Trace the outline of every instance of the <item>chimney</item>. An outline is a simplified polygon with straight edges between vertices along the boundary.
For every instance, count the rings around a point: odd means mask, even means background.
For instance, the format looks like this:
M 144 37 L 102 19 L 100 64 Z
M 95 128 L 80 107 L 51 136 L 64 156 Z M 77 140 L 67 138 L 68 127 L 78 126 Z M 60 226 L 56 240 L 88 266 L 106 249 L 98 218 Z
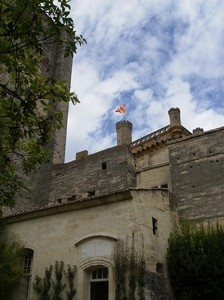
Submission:
M 116 123 L 117 141 L 117 145 L 128 144 L 130 144 L 132 141 L 132 123 L 128 121 L 124 120 L 126 121 L 121 121 L 117 123 Z
M 178 108 L 170 108 L 170 110 L 168 112 L 170 120 L 170 125 L 169 127 L 171 131 L 173 137 L 176 138 L 180 138 L 182 134 L 182 128 L 180 116 L 180 109 Z

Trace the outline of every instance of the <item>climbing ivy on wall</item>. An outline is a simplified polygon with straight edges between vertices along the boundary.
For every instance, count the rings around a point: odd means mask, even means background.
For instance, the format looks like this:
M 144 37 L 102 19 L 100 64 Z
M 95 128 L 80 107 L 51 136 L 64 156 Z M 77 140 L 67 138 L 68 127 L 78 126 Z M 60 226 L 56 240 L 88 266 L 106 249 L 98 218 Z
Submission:
M 74 281 L 77 270 L 76 266 L 71 267 L 70 265 L 67 266 L 67 270 L 64 270 L 64 261 L 55 261 L 55 265 L 50 265 L 50 267 L 45 269 L 45 276 L 42 278 L 36 275 L 35 280 L 33 287 L 36 292 L 38 296 L 38 300 L 65 300 L 63 295 L 63 291 L 66 295 L 66 300 L 72 300 L 73 300 L 76 293 L 76 290 L 74 286 Z M 54 269 L 54 274 L 52 273 Z M 68 285 L 68 290 L 67 288 Z
M 113 256 L 113 262 L 112 266 L 115 284 L 115 300 L 145 300 L 145 294 L 144 289 L 145 283 L 146 265 L 144 253 L 144 239 L 141 235 L 142 241 L 142 248 L 140 252 L 137 251 L 135 247 L 135 235 L 136 234 L 132 233 L 132 239 L 131 246 L 129 246 L 127 241 L 119 240 L 117 242 Z
M 206 227 L 202 224 L 198 226 L 191 224 L 185 220 L 181 222 L 179 227 L 175 226 L 169 238 L 169 246 L 167 256 L 167 263 L 171 281 L 177 295 L 177 299 L 194 300 L 199 299 L 208 300 L 212 299 L 219 300 L 224 300 L 224 230 L 217 222 L 216 226 L 210 224 Z

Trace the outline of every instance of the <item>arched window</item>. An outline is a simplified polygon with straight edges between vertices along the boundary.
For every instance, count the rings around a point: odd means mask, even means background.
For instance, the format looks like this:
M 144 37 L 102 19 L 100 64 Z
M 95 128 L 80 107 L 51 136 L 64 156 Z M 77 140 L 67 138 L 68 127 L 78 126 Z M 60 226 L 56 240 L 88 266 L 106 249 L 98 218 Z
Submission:
M 92 275 L 90 281 L 90 300 L 108 300 L 108 268 L 102 267 L 92 271 Z
M 20 296 L 19 300 L 27 300 L 29 299 L 29 295 L 31 284 L 32 267 L 33 259 L 33 250 L 29 249 L 26 249 L 25 252 L 23 263 L 23 276 L 21 280 L 20 292 Z

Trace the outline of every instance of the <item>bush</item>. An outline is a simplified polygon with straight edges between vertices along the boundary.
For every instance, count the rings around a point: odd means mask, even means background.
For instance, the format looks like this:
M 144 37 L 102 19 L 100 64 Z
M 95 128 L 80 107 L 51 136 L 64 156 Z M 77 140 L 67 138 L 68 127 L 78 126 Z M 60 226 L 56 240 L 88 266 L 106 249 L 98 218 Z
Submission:
M 177 294 L 177 299 L 204 299 L 202 300 L 210 299 L 223 300 L 224 290 L 224 230 L 217 222 L 216 226 L 209 224 L 206 228 L 202 223 L 198 226 L 191 224 L 184 220 L 181 222 L 180 227 L 175 226 L 170 236 L 167 257 L 167 262 L 171 283 Z
M 11 291 L 14 289 L 17 284 L 19 284 L 23 273 L 23 270 L 21 264 L 24 254 L 24 248 L 16 238 L 13 236 L 7 239 L 0 239 L 0 295 L 0 299 L 6 300 L 10 298 Z

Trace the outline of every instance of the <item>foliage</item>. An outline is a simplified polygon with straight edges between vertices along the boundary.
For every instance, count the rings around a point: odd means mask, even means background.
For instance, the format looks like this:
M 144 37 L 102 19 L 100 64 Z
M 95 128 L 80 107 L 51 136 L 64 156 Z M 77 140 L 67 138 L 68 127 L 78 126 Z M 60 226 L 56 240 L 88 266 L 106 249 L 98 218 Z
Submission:
M 72 300 L 76 293 L 76 290 L 74 286 L 74 280 L 77 270 L 76 266 L 73 266 L 73 268 L 69 265 L 68 264 L 67 271 L 66 275 L 67 277 L 69 287 L 69 289 L 70 290 L 66 291 L 66 294 L 67 300 Z
M 216 226 L 210 224 L 206 227 L 201 223 L 199 227 L 184 220 L 180 225 L 180 227 L 175 226 L 170 236 L 169 243 L 169 247 L 167 255 L 167 262 L 172 285 L 176 291 L 179 299 L 204 299 L 202 300 L 213 299 L 219 300 L 223 299 L 224 291 L 224 230 L 217 222 Z
M 145 289 L 144 291 L 145 283 L 146 265 L 144 249 L 144 240 L 142 235 L 142 250 L 140 254 L 139 255 L 139 261 L 137 266 L 138 270 L 137 283 L 138 290 L 137 292 L 139 299 L 140 300 L 145 300 Z
M 86 42 L 84 38 L 76 35 L 73 21 L 69 16 L 70 11 L 69 0 L 59 0 L 57 6 L 54 0 L 0 0 L 0 7 L 0 206 L 13 206 L 15 202 L 14 196 L 25 186 L 16 172 L 15 164 L 20 165 L 23 173 L 28 174 L 32 171 L 36 171 L 40 165 L 47 160 L 48 153 L 45 147 L 50 141 L 55 130 L 62 127 L 62 113 L 55 108 L 55 102 L 78 102 L 77 94 L 68 92 L 68 82 L 58 80 L 47 73 L 40 72 L 43 65 L 47 66 L 47 61 L 43 50 L 51 45 L 63 47 L 65 58 L 77 52 L 77 46 Z
M 0 275 L 1 273 L 0 280 L 0 299 L 4 299 L 6 300 L 10 298 L 11 292 L 15 287 L 19 283 L 23 273 L 21 266 L 21 261 L 23 258 L 24 253 L 24 249 L 20 242 L 13 236 L 9 237 L 11 238 L 5 239 L 0 238 Z
M 136 279 L 137 275 L 136 271 L 137 271 L 138 262 L 136 259 L 137 254 L 135 249 L 134 236 L 134 231 L 132 234 L 132 241 L 130 254 L 129 261 L 129 295 L 128 299 L 131 300 L 136 300 L 135 294 L 136 288 Z
M 52 283 L 53 294 L 51 299 L 54 300 L 62 300 L 61 296 L 61 292 L 65 289 L 66 285 L 65 283 L 62 283 L 63 270 L 64 264 L 61 260 L 61 262 L 56 261 L 55 264 L 55 279 Z
M 129 247 L 128 243 L 122 240 L 118 240 L 113 256 L 113 264 L 112 266 L 115 284 L 115 300 L 145 300 L 145 296 L 144 291 L 145 284 L 146 264 L 144 254 L 144 240 L 142 235 L 142 250 L 139 254 L 135 248 L 135 235 L 136 234 L 132 233 L 132 240 L 131 247 Z M 135 292 L 137 288 L 137 293 Z
M 64 270 L 64 261 L 55 261 L 55 265 L 50 265 L 49 270 L 47 267 L 45 271 L 45 276 L 42 278 L 36 275 L 35 280 L 33 287 L 36 292 L 38 296 L 38 300 L 64 300 L 63 295 L 64 290 L 66 294 L 66 300 L 73 300 L 76 293 L 76 289 L 74 287 L 74 280 L 77 270 L 76 266 L 71 267 L 69 264 L 67 267 L 67 271 Z M 54 279 L 52 276 L 53 270 L 54 268 Z M 66 290 L 67 285 L 65 281 L 67 281 L 68 285 L 68 289 Z
M 118 240 L 117 245 L 116 243 L 116 248 L 113 255 L 113 270 L 115 285 L 115 300 L 123 300 L 127 299 L 126 294 L 126 274 L 128 270 L 128 255 L 129 257 L 127 242 L 126 243 L 122 240 Z
M 37 292 L 39 300 L 49 300 L 51 299 L 50 292 L 52 283 L 51 280 L 52 275 L 53 267 L 51 264 L 48 270 L 46 267 L 44 279 L 36 275 L 35 279 L 35 283 L 33 283 L 33 287 L 36 292 Z

